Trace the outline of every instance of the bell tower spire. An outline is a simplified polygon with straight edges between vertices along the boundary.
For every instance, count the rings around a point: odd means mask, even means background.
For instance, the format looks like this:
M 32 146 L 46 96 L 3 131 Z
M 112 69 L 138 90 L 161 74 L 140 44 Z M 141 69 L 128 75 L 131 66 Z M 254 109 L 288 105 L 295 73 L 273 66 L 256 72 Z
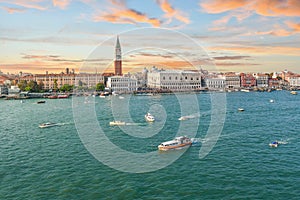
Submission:
M 117 36 L 117 39 L 115 49 L 115 59 L 114 63 L 115 67 L 115 75 L 121 76 L 122 74 L 122 58 L 121 47 L 119 39 L 119 36 Z

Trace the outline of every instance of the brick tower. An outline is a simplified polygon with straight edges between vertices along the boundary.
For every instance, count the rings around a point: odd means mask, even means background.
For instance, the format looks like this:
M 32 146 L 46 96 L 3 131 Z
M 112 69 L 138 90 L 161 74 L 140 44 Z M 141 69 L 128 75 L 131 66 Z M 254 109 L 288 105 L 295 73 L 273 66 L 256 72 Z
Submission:
M 120 76 L 122 76 L 122 61 L 121 48 L 119 40 L 119 36 L 117 36 L 117 41 L 115 49 L 115 59 L 114 63 L 115 71 L 115 75 Z

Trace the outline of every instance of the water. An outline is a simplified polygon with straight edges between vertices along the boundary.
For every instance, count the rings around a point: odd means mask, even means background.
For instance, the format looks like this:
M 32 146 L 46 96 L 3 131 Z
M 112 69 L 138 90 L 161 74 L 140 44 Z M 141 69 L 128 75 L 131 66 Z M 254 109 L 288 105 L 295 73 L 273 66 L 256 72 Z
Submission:
M 202 144 L 189 148 L 172 164 L 156 171 L 136 174 L 117 171 L 101 163 L 90 154 L 81 142 L 74 123 L 72 109 L 72 99 L 59 99 L 49 100 L 44 104 L 34 104 L 38 100 L 31 99 L 21 103 L 17 101 L 0 101 L 1 114 L 0 119 L 0 199 L 187 199 L 299 199 L 300 171 L 299 135 L 300 125 L 300 95 L 291 95 L 286 91 L 278 91 L 269 93 L 227 93 L 226 119 L 222 133 L 212 151 L 203 159 L 199 159 L 199 149 L 209 138 L 204 139 L 211 121 L 210 102 L 210 94 L 196 94 L 199 101 L 200 112 L 192 108 L 183 116 L 194 116 L 184 122 L 177 119 L 181 117 L 180 104 L 175 95 L 141 96 L 125 96 L 121 101 L 128 101 L 130 119 L 126 118 L 127 110 L 122 111 L 117 117 L 121 120 L 128 122 L 130 126 L 120 127 L 111 127 L 107 124 L 114 119 L 111 110 L 112 97 L 104 99 L 90 97 L 96 112 L 97 119 L 106 136 L 116 145 L 125 150 L 138 153 L 155 152 L 159 143 L 174 138 L 181 123 L 186 123 L 186 135 L 191 134 L 195 120 L 200 123 L 195 137 L 199 138 Z M 143 116 L 149 110 L 158 120 L 151 124 L 145 122 Z M 38 125 L 45 122 L 65 123 L 64 125 L 41 129 Z M 151 130 L 152 137 L 143 137 L 138 134 L 138 130 Z M 282 144 L 277 148 L 271 148 L 267 145 L 274 140 L 279 140 Z M 159 156 L 171 157 L 181 150 L 159 154 Z M 81 118 L 85 119 L 91 113 L 83 113 Z M 240 107 L 245 108 L 244 112 L 236 111 Z M 270 103 L 269 99 L 274 99 L 275 103 Z M 82 97 L 82 103 L 86 98 Z M 179 96 L 184 99 L 184 95 Z M 137 134 L 135 138 L 132 134 Z

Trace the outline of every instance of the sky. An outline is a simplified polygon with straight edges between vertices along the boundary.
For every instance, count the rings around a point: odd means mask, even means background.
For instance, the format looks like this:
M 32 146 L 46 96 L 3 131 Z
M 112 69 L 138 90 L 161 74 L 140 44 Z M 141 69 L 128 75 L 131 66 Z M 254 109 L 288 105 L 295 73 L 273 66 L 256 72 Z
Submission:
M 162 68 L 183 69 L 205 69 L 222 72 L 269 72 L 289 70 L 300 74 L 300 0 L 178 0 L 51 0 L 0 0 L 0 70 L 5 73 L 17 73 L 21 71 L 27 73 L 61 72 L 66 68 L 75 69 L 75 72 L 95 71 L 99 72 L 112 71 L 116 39 L 119 35 L 122 51 L 124 72 L 140 71 L 145 67 L 157 66 Z

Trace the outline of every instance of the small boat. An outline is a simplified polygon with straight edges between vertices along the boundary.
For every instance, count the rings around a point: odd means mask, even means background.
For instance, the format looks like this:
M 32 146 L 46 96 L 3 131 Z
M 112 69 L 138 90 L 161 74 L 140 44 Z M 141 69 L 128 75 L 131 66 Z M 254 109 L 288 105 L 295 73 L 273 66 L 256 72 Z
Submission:
M 270 103 L 274 103 L 274 100 L 272 99 L 270 99 Z
M 293 95 L 297 95 L 297 91 L 291 91 L 290 93 Z
M 154 116 L 153 116 L 149 113 L 148 112 L 145 116 L 146 121 L 150 122 L 154 122 L 155 120 Z
M 271 143 L 268 145 L 271 147 L 278 147 L 279 144 L 278 141 L 275 141 Z
M 57 99 L 59 97 L 56 95 L 52 95 L 47 97 L 49 98 L 47 99 Z
M 45 128 L 50 127 L 57 126 L 60 124 L 48 122 L 47 123 L 43 123 L 38 126 L 41 128 Z
M 47 103 L 45 102 L 47 101 L 42 100 L 40 101 L 38 101 L 37 104 Z
M 238 108 L 238 111 L 243 112 L 245 110 L 242 108 Z
M 126 125 L 126 123 L 122 121 L 113 121 L 109 123 L 111 127 L 112 126 L 115 126 Z
M 171 150 L 172 149 L 176 149 L 188 146 L 191 146 L 192 144 L 192 143 L 191 139 L 185 136 L 180 136 L 173 139 L 174 140 L 164 142 L 159 145 L 158 146 L 158 150 L 163 151 Z
M 119 96 L 119 99 L 124 99 L 124 97 L 123 96 Z
M 61 99 L 64 98 L 68 98 L 70 96 L 66 94 L 60 94 L 62 95 L 58 95 L 57 98 Z
M 179 118 L 178 119 L 178 120 L 183 121 L 183 120 L 187 120 L 188 118 L 184 116 L 183 116 Z

